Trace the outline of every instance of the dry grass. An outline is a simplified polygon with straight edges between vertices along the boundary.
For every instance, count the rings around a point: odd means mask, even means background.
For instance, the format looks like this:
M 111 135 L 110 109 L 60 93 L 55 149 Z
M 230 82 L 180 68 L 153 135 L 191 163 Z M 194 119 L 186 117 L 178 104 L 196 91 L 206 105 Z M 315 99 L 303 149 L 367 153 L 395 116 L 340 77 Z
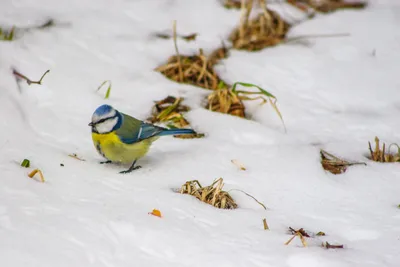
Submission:
M 249 194 L 241 190 L 237 189 L 232 189 L 228 191 L 223 191 L 222 189 L 224 185 L 222 178 L 218 178 L 220 179 L 215 180 L 211 185 L 202 187 L 198 180 L 187 181 L 181 188 L 179 192 L 182 194 L 187 194 L 191 195 L 195 197 L 201 201 L 211 205 L 218 208 L 225 209 L 236 209 L 238 206 L 232 197 L 230 196 L 229 191 L 238 191 L 243 193 L 254 200 L 266 210 L 267 209 L 265 205 Z
M 225 209 L 236 209 L 238 206 L 228 192 L 222 190 L 224 185 L 223 180 L 224 179 L 220 178 L 213 182 L 210 186 L 202 187 L 200 183 L 196 180 L 186 182 L 181 188 L 180 193 L 183 194 L 188 194 L 194 196 L 201 201 L 211 205 L 218 208 Z
M 327 249 L 343 249 L 344 247 L 345 246 L 341 244 L 335 245 L 333 245 L 329 243 L 326 241 L 327 242 L 323 242 L 321 246 Z
M 48 28 L 55 26 L 55 23 L 53 19 L 49 19 L 44 22 L 44 23 L 37 25 L 26 27 L 18 27 L 13 26 L 9 29 L 5 29 L 5 28 L 0 26 L 0 41 L 13 41 L 25 33 L 30 31 L 33 30 L 40 30 Z
M 177 37 L 188 42 L 196 40 L 198 34 L 196 33 L 190 33 L 192 34 L 184 35 L 178 35 L 177 33 Z M 173 35 L 166 33 L 154 33 L 154 36 L 158 38 L 165 39 L 169 39 L 173 38 Z
M 188 121 L 184 118 L 183 113 L 188 111 L 191 109 L 187 106 L 182 104 L 183 98 L 177 98 L 173 96 L 169 96 L 159 101 L 155 101 L 155 104 L 152 109 L 152 115 L 147 120 L 152 123 L 158 123 L 156 122 L 167 123 L 168 128 L 186 128 L 190 125 Z M 197 134 L 176 135 L 173 137 L 186 139 L 189 138 L 199 138 L 204 137 L 204 134 L 196 133 Z
M 326 170 L 334 174 L 339 174 L 344 173 L 347 169 L 348 166 L 356 165 L 360 165 L 361 164 L 366 165 L 366 163 L 360 162 L 352 162 L 352 163 L 339 158 L 321 149 L 320 151 L 322 167 Z
M 156 68 L 155 70 L 161 73 L 169 79 L 179 83 L 191 84 L 197 86 L 207 89 L 216 90 L 220 82 L 224 82 L 219 77 L 214 69 L 214 65 L 218 63 L 220 59 L 227 57 L 227 50 L 224 46 L 211 53 L 212 54 L 208 57 L 204 54 L 202 49 L 199 50 L 199 54 L 195 55 L 180 55 L 176 40 L 176 22 L 174 21 L 173 33 L 174 33 L 173 39 L 176 51 L 176 55 L 170 57 L 166 63 Z
M 229 39 L 232 43 L 235 49 L 253 51 L 257 51 L 267 47 L 274 46 L 284 41 L 285 37 L 291 26 L 290 24 L 282 19 L 279 14 L 266 8 L 265 0 L 260 0 L 260 5 L 263 11 L 252 20 L 249 19 L 251 11 L 253 7 L 253 0 L 248 1 L 243 1 L 241 6 L 242 12 L 240 25 L 230 34 Z
M 305 237 L 310 237 L 310 235 L 302 228 L 301 228 L 297 230 L 292 229 L 294 228 L 289 227 L 289 233 L 293 235 L 288 241 L 283 244 L 288 245 L 289 245 L 293 239 L 297 236 L 299 237 L 304 247 L 307 247 L 307 243 L 306 242 Z
M 370 156 L 369 158 L 374 161 L 379 162 L 400 162 L 400 148 L 398 144 L 394 143 L 390 144 L 388 149 L 386 152 L 386 145 L 384 142 L 381 150 L 380 145 L 380 141 L 378 137 L 375 137 L 375 151 L 372 150 L 371 144 L 372 143 L 368 142 L 369 146 Z M 392 146 L 396 146 L 397 148 L 397 153 L 390 153 L 391 147 Z
M 341 9 L 361 9 L 366 7 L 367 6 L 367 2 L 363 1 L 355 1 L 333 0 L 287 0 L 288 3 L 294 6 L 303 11 L 307 11 L 310 8 L 322 13 L 328 13 Z
M 223 6 L 228 9 L 240 9 L 241 7 L 241 0 L 223 0 Z
M 46 182 L 45 181 L 42 171 L 38 169 L 34 169 L 33 171 L 28 174 L 28 177 L 33 179 L 33 178 L 37 173 L 39 174 L 39 178 L 42 183 Z
M 219 63 L 221 61 L 219 60 L 226 59 L 229 55 L 229 50 L 225 45 L 223 41 L 221 47 L 215 50 L 210 54 L 208 58 L 208 62 L 213 66 Z
M 279 110 L 276 104 L 277 100 L 275 96 L 270 93 L 262 88 L 258 86 L 253 84 L 240 82 L 235 82 L 232 87 L 228 85 L 224 84 L 220 84 L 221 89 L 215 91 L 208 95 L 207 100 L 206 108 L 212 111 L 228 114 L 239 117 L 244 118 L 246 117 L 245 111 L 245 107 L 243 103 L 244 100 L 261 100 L 261 105 L 264 104 L 269 103 L 273 108 L 279 117 L 286 131 L 286 128 L 283 119 L 282 115 Z M 250 87 L 254 87 L 258 89 L 258 92 L 250 91 L 238 90 L 235 88 L 239 85 L 250 88 Z M 254 95 L 257 97 L 250 98 L 249 95 Z
M 228 114 L 235 116 L 242 117 L 240 118 L 245 118 L 245 108 L 241 98 L 240 98 L 238 94 L 234 93 L 231 89 L 225 88 L 224 89 L 220 89 L 210 94 L 207 98 L 207 108 L 212 111 Z
M 216 57 L 208 59 L 200 48 L 198 55 L 186 56 L 188 55 L 180 56 L 176 55 L 172 56 L 168 59 L 167 63 L 155 69 L 157 71 L 161 73 L 169 79 L 179 83 L 183 83 L 190 84 L 201 87 L 207 89 L 216 90 L 221 80 L 216 72 L 213 67 L 216 62 Z

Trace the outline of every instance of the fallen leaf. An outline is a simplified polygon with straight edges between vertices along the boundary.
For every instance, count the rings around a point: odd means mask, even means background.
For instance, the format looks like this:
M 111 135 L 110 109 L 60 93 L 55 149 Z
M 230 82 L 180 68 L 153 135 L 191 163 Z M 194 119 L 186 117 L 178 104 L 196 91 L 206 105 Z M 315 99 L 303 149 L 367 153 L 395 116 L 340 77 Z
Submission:
M 148 213 L 149 214 L 154 216 L 159 217 L 161 218 L 162 216 L 160 211 L 156 209 L 153 209 L 153 211 Z

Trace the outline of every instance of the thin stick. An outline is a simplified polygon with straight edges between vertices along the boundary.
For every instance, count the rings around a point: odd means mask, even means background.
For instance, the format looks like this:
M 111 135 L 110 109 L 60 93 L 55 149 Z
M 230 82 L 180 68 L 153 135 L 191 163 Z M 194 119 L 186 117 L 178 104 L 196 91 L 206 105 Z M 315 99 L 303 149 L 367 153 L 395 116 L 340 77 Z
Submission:
M 371 155 L 371 159 L 374 159 L 374 153 L 372 149 L 370 141 L 369 143 L 368 141 L 370 154 Z
M 181 60 L 177 44 L 177 40 L 176 25 L 176 20 L 174 20 L 173 23 L 173 39 L 176 52 L 178 61 L 179 76 L 180 82 L 183 82 L 183 73 L 182 69 Z
M 383 143 L 383 147 L 381 157 L 381 161 L 384 162 L 385 162 L 385 143 Z
M 202 69 L 198 78 L 197 77 L 197 82 L 198 84 L 203 77 L 206 71 L 207 67 L 207 59 L 203 54 L 202 48 L 201 50 L 200 48 L 199 58 L 203 60 L 203 64 Z M 205 80 L 206 82 L 206 79 Z
M 307 245 L 306 241 L 304 237 L 301 233 L 297 233 L 297 234 L 299 237 L 304 247 L 307 247 Z
M 282 42 L 284 43 L 288 43 L 304 39 L 313 38 L 324 38 L 337 37 L 341 37 L 350 36 L 350 34 L 348 33 L 341 33 L 339 34 L 329 34 L 311 35 L 307 35 L 299 36 L 291 38 L 287 38 L 287 39 Z
M 328 249 L 333 249 L 344 248 L 344 245 L 332 245 L 327 242 L 326 241 L 324 246 L 324 244 L 322 245 Z
M 264 16 L 266 20 L 267 28 L 271 30 L 272 31 L 271 34 L 275 33 L 273 27 L 271 27 L 272 23 L 272 18 L 270 14 L 267 9 L 266 4 L 266 0 L 259 0 L 259 4 L 260 4 L 264 14 Z
M 245 34 L 245 30 L 247 26 L 250 13 L 252 9 L 253 4 L 253 0 L 242 0 L 241 3 L 241 13 L 242 11 L 240 26 L 239 31 L 239 35 L 240 39 L 243 39 Z
M 296 234 L 292 236 L 288 241 L 284 243 L 284 245 L 288 245 L 297 235 Z
M 239 191 L 245 194 L 250 197 L 263 207 L 266 211 L 267 210 L 266 206 L 262 203 L 256 199 L 256 198 L 245 192 L 239 189 L 231 189 L 227 192 L 234 191 Z
M 41 85 L 42 81 L 46 74 L 50 72 L 50 70 L 47 70 L 41 77 L 39 81 L 33 81 L 17 71 L 18 70 L 13 69 L 13 74 L 17 77 L 26 81 L 28 85 L 34 84 L 38 84 Z
M 269 227 L 267 223 L 266 218 L 263 219 L 264 230 L 269 230 Z

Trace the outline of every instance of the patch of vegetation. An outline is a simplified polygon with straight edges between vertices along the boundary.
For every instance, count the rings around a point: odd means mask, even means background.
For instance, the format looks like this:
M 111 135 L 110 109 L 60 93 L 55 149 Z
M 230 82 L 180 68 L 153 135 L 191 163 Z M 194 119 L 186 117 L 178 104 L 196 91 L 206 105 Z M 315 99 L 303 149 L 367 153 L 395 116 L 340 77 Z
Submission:
M 368 141 L 370 154 L 369 159 L 373 160 L 373 161 L 385 163 L 390 162 L 400 162 L 400 148 L 398 144 L 394 143 L 390 144 L 386 152 L 386 145 L 384 142 L 381 150 L 380 145 L 380 141 L 378 137 L 375 137 L 375 149 L 373 152 L 370 141 L 369 143 Z M 395 153 L 390 153 L 391 148 L 392 146 L 396 146 L 397 148 L 397 152 Z
M 266 209 L 265 205 L 260 202 L 249 194 L 241 190 L 237 189 L 232 189 L 228 191 L 223 191 L 222 189 L 224 185 L 223 178 L 218 178 L 220 179 L 215 180 L 211 185 L 202 187 L 198 180 L 187 181 L 181 188 L 178 193 L 192 195 L 201 201 L 211 205 L 218 208 L 225 209 L 236 209 L 238 206 L 231 196 L 230 197 L 229 191 L 233 191 L 235 190 L 243 193 L 250 197 L 254 200 L 265 209 Z
M 321 164 L 323 168 L 327 171 L 331 172 L 333 174 L 339 174 L 344 173 L 347 169 L 347 167 L 355 165 L 366 165 L 366 163 L 362 162 L 349 162 L 345 160 L 339 158 L 321 149 L 320 151 L 321 159 Z
M 191 109 L 187 106 L 182 104 L 183 98 L 179 97 L 177 98 L 173 96 L 169 96 L 164 99 L 155 102 L 155 104 L 152 109 L 152 115 L 147 120 L 151 123 L 166 123 L 168 128 L 188 128 L 191 124 L 184 118 L 183 114 Z M 194 134 L 176 135 L 173 137 L 186 139 L 189 138 L 200 138 L 206 135 L 199 133 Z
M 356 1 L 334 0 L 317 0 L 319 1 L 313 0 L 286 0 L 288 3 L 303 11 L 307 11 L 310 9 L 312 9 L 318 12 L 325 13 L 330 13 L 340 9 L 362 9 L 366 7 L 367 6 L 367 2 L 363 1 Z
M 170 57 L 166 63 L 156 68 L 155 70 L 161 73 L 169 79 L 179 83 L 191 84 L 197 86 L 207 89 L 215 90 L 218 88 L 218 84 L 222 81 L 219 77 L 214 69 L 214 65 L 218 63 L 219 60 L 227 56 L 227 51 L 225 47 L 220 48 L 215 51 L 208 57 L 204 54 L 202 49 L 199 50 L 199 54 L 195 55 L 180 55 L 176 40 L 176 23 L 174 20 L 173 31 L 174 35 L 173 37 L 176 53 L 176 55 Z
M 207 104 L 206 108 L 210 110 L 218 112 L 232 115 L 244 118 L 246 117 L 245 111 L 245 107 L 242 100 L 260 100 L 262 101 L 261 105 L 269 102 L 279 117 L 286 131 L 286 128 L 284 123 L 283 118 L 276 104 L 277 98 L 273 95 L 259 86 L 249 83 L 239 82 L 235 82 L 232 87 L 224 83 L 219 83 L 219 89 L 208 95 L 207 100 Z M 258 89 L 258 92 L 240 90 L 236 90 L 238 85 L 245 87 L 254 87 Z M 252 98 L 248 95 L 256 95 L 256 97 Z
M 9 30 L 6 30 L 1 27 L 0 28 L 0 41 L 12 41 L 14 40 L 15 32 L 15 27 L 13 27 Z
M 256 51 L 260 50 L 264 48 L 274 46 L 284 41 L 291 26 L 289 23 L 282 19 L 278 13 L 267 8 L 264 0 L 260 0 L 260 4 L 262 8 L 262 12 L 252 20 L 249 19 L 253 6 L 253 1 L 251 0 L 241 6 L 242 10 L 241 22 L 237 28 L 230 34 L 229 39 L 233 43 L 233 48 L 241 50 Z

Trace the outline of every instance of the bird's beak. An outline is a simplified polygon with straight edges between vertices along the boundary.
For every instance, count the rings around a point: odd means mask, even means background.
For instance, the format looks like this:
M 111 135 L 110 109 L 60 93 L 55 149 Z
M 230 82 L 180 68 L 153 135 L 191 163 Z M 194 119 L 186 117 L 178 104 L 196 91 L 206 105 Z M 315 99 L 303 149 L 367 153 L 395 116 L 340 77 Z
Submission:
M 87 125 L 90 126 L 92 127 L 94 124 L 95 123 L 91 122 Z

